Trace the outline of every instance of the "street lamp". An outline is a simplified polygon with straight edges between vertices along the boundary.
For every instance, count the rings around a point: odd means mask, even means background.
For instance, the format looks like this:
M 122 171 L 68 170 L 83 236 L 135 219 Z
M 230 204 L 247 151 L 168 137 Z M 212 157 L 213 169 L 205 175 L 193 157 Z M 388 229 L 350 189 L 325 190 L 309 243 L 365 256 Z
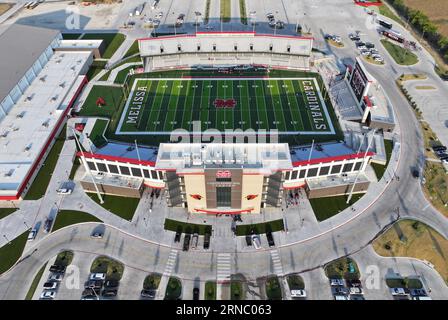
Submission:
M 3 235 L 4 239 L 5 238 L 9 245 L 10 244 L 11 244 L 10 240 L 5 236 L 7 235 Z

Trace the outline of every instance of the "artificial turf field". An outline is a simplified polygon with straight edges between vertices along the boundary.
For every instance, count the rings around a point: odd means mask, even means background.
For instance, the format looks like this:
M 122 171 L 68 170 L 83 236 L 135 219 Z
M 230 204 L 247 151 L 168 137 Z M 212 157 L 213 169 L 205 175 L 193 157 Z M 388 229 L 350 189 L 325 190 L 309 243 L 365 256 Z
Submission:
M 201 131 L 212 128 L 222 131 L 229 129 L 277 130 L 282 133 L 297 134 L 329 135 L 335 133 L 327 107 L 324 103 L 316 78 L 164 78 L 157 79 L 138 79 L 134 82 L 116 131 L 117 135 L 140 135 L 169 134 L 174 130 L 180 128 L 185 129 L 191 132 L 193 128 L 193 121 L 200 121 Z

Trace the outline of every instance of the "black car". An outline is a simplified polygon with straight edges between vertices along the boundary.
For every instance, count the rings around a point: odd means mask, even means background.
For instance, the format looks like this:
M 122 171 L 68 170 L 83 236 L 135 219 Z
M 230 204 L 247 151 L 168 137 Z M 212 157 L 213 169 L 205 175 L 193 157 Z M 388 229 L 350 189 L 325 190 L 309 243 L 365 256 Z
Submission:
M 375 47 L 375 45 L 373 43 L 367 42 L 366 41 L 365 46 L 369 49 L 371 49 Z
M 419 178 L 420 174 L 418 170 L 414 168 L 412 171 L 412 174 L 414 178 Z
M 115 280 L 108 280 L 104 282 L 104 288 L 107 290 L 115 289 L 118 288 L 119 284 L 119 281 Z
M 44 228 L 44 232 L 46 233 L 50 232 L 53 222 L 53 219 L 51 218 L 47 218 L 46 222 L 45 220 Z
M 180 242 L 181 236 L 181 232 L 177 231 L 175 235 L 174 242 Z
M 103 281 L 99 280 L 90 280 L 86 282 L 84 286 L 85 288 L 100 289 L 102 287 L 103 283 Z
M 116 289 L 104 289 L 102 293 L 102 296 L 105 297 L 115 297 L 117 294 L 118 290 Z
M 193 291 L 193 300 L 199 300 L 199 288 L 194 288 Z
M 266 234 L 269 246 L 271 247 L 275 246 L 274 238 L 273 237 L 272 232 L 267 232 Z
M 447 149 L 447 147 L 445 146 L 440 145 L 438 146 L 434 146 L 431 148 L 435 151 L 446 151 Z
M 65 266 L 57 265 L 52 265 L 49 270 L 50 272 L 61 273 L 65 273 L 66 268 Z
M 190 242 L 191 238 L 191 235 L 190 234 L 186 234 L 184 238 L 183 247 L 183 251 L 188 251 L 189 249 Z
M 148 298 L 152 299 L 155 298 L 156 294 L 156 290 L 144 289 L 141 292 L 141 297 L 144 298 Z
M 205 249 L 209 249 L 210 243 L 210 233 L 205 233 L 204 238 L 203 248 Z
M 246 238 L 245 236 L 247 246 L 252 246 L 252 242 L 251 235 L 246 235 Z

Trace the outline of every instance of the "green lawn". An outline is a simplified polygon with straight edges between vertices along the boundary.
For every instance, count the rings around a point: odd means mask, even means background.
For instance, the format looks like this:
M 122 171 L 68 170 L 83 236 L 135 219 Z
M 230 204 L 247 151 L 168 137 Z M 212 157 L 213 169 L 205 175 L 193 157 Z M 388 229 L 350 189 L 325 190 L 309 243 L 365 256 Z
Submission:
M 205 288 L 204 299 L 207 300 L 216 300 L 216 289 L 217 285 L 216 281 L 207 281 L 205 284 Z
M 59 156 L 64 144 L 66 136 L 66 126 L 64 126 L 61 131 L 59 136 L 54 143 L 51 150 L 48 154 L 44 162 L 34 180 L 31 186 L 27 192 L 24 198 L 26 200 L 36 200 L 41 198 L 45 193 L 58 160 Z
M 100 204 L 98 197 L 96 193 L 86 193 L 90 198 L 107 210 L 122 218 L 126 220 L 131 221 L 137 207 L 139 203 L 140 199 L 136 198 L 123 197 L 110 195 L 102 195 L 104 202 L 103 204 Z
M 8 270 L 15 264 L 22 254 L 24 248 L 27 241 L 27 236 L 28 238 L 29 231 L 27 230 L 16 238 L 14 239 L 8 239 L 11 243 L 7 243 L 0 248 L 0 274 L 1 274 Z
M 315 215 L 318 221 L 323 221 L 335 215 L 344 210 L 353 204 L 361 198 L 365 194 L 353 194 L 353 195 L 349 204 L 346 204 L 347 196 L 343 195 L 344 196 L 339 196 L 319 198 L 309 199 L 310 203 L 313 209 Z
M 0 208 L 0 219 L 4 218 L 9 215 L 13 213 L 19 209 L 16 208 Z
M 393 149 L 393 144 L 392 140 L 384 140 L 385 149 L 387 160 L 385 165 L 383 165 L 376 163 L 371 163 L 371 165 L 374 170 L 378 180 L 380 180 L 384 174 L 385 171 L 389 163 Z
M 70 265 L 73 260 L 74 254 L 72 251 L 67 250 L 65 251 L 61 251 L 57 256 L 54 264 L 59 266 L 63 266 L 68 267 L 66 266 Z
M 231 20 L 231 0 L 220 0 L 220 13 L 221 21 L 224 22 L 230 22 Z
M 117 49 L 118 49 L 125 39 L 125 35 L 124 35 L 120 33 L 87 33 L 83 35 L 82 39 L 95 39 L 97 40 L 101 39 L 105 42 L 104 51 L 102 54 L 102 58 L 107 59 L 111 58 Z
M 233 280 L 230 283 L 230 300 L 244 300 L 244 298 L 243 285 L 241 281 Z
M 70 180 L 73 180 L 77 170 L 81 164 L 79 163 L 79 159 L 75 159 L 70 172 L 69 177 Z
M 284 226 L 283 219 L 277 219 L 279 220 L 275 220 L 263 223 L 255 224 L 237 225 L 236 230 L 236 235 L 238 236 L 242 236 L 251 234 L 253 229 L 255 234 L 263 234 L 269 231 L 273 232 L 280 231 L 284 230 Z
M 144 281 L 143 288 L 146 290 L 157 290 L 159 286 L 162 275 L 157 273 L 152 273 L 146 277 Z
M 211 233 L 212 228 L 211 225 L 201 224 L 197 224 L 187 223 L 170 219 L 165 219 L 164 228 L 166 230 L 174 231 L 175 232 L 179 231 L 183 233 L 197 233 L 201 235 L 203 235 L 206 233 L 212 234 Z
M 107 61 L 97 60 L 95 60 L 91 65 L 86 75 L 89 80 L 93 79 L 96 75 L 104 69 L 106 64 L 107 64 Z
M 123 274 L 124 270 L 124 265 L 121 263 L 115 260 L 105 256 L 101 256 L 96 258 L 93 262 L 91 266 L 90 273 L 106 273 L 106 280 L 120 280 Z
M 80 33 L 62 33 L 62 38 L 65 40 L 75 40 L 79 38 L 82 34 Z
M 266 279 L 266 292 L 268 300 L 281 300 L 282 298 L 282 293 L 281 288 L 278 277 L 277 276 L 273 276 Z
M 135 54 L 138 54 L 139 52 L 138 40 L 135 40 L 131 46 L 128 50 L 124 55 L 123 58 L 126 58 Z
M 122 88 L 116 87 L 95 85 L 93 86 L 80 111 L 80 116 L 92 116 L 112 118 L 119 108 L 123 97 L 123 92 Z M 106 101 L 106 105 L 99 107 L 95 103 L 100 96 Z
M 47 263 L 45 263 L 38 272 L 34 278 L 29 289 L 25 298 L 25 300 L 31 300 L 34 295 L 34 294 L 42 276 L 43 272 L 44 272 L 47 265 Z
M 379 12 L 380 14 L 393 20 L 401 25 L 404 25 L 404 22 L 393 12 L 392 11 L 387 5 L 383 4 L 384 5 L 379 6 Z
M 359 269 L 356 263 L 352 258 L 344 257 L 333 261 L 327 264 L 324 268 L 325 273 L 328 278 L 338 278 L 352 280 L 357 280 L 360 278 L 360 274 Z M 352 269 L 349 267 L 352 266 Z
M 303 280 L 301 276 L 297 274 L 291 274 L 287 276 L 287 280 L 288 284 L 290 290 L 301 290 L 305 289 L 305 285 Z
M 182 290 L 182 286 L 181 282 L 178 278 L 172 277 L 170 277 L 166 288 L 165 296 L 165 300 L 176 300 L 180 298 Z
M 398 45 L 394 44 L 390 41 L 382 38 L 381 42 L 385 48 L 389 53 L 396 63 L 400 65 L 413 65 L 417 63 L 418 61 L 418 57 L 408 49 L 406 49 Z
M 240 16 L 240 20 L 242 24 L 247 25 L 248 22 L 247 19 L 246 5 L 245 0 L 239 0 Z
M 129 72 L 131 69 L 135 69 L 143 66 L 141 65 L 133 65 L 135 66 L 130 66 L 118 72 L 116 78 L 114 79 L 114 83 L 120 84 L 124 84 L 127 76 Z
M 101 119 L 97 119 L 94 126 L 91 131 L 89 137 L 92 142 L 95 146 L 99 148 L 106 145 L 107 144 L 107 140 L 104 136 L 109 120 Z
M 102 222 L 102 221 L 95 217 L 87 213 L 79 211 L 67 210 L 61 210 L 57 215 L 56 220 L 52 229 L 52 233 L 53 232 L 64 227 L 75 224 L 85 222 Z
M 419 289 L 423 288 L 423 284 L 422 283 L 419 279 L 412 278 L 408 278 L 404 277 L 406 278 L 390 278 L 386 279 L 386 285 L 390 288 L 398 288 Z

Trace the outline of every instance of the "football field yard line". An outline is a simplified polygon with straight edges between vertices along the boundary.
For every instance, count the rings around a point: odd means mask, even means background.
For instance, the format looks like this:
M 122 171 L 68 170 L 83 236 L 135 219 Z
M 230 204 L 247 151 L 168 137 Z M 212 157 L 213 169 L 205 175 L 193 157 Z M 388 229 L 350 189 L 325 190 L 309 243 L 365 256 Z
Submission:
M 223 123 L 224 119 L 224 115 L 222 111 L 222 109 L 216 109 L 216 129 L 222 131 L 224 126 Z M 221 81 L 217 81 L 216 83 L 217 87 L 217 94 L 216 98 L 220 99 L 224 98 L 225 92 L 224 88 L 222 87 L 222 83 Z
M 240 108 L 239 103 L 239 97 L 234 95 L 233 86 L 233 82 L 231 81 L 226 81 L 227 88 L 226 89 L 226 98 L 229 99 L 235 99 L 237 104 L 236 104 L 234 108 L 227 108 L 224 110 L 226 115 L 225 119 L 226 123 L 225 129 L 231 129 L 235 127 L 235 122 L 234 116 L 235 108 Z
M 218 88 L 218 87 L 215 82 L 215 85 L 212 86 L 209 91 L 209 95 L 207 98 L 207 105 L 209 112 L 208 120 L 209 124 L 207 124 L 208 128 L 213 129 L 217 129 L 217 125 L 216 121 L 217 113 L 218 110 L 215 107 L 213 103 L 217 96 Z
M 243 86 L 240 90 L 241 94 L 241 97 L 245 96 L 245 99 L 241 99 L 244 101 L 244 105 L 242 105 L 242 111 L 241 109 L 242 115 L 242 120 L 244 123 L 244 130 L 246 130 L 253 127 L 251 125 L 250 109 L 251 103 L 249 99 L 249 87 L 248 89 L 249 84 L 248 81 L 240 82 Z
M 162 98 L 161 106 L 158 113 L 157 120 L 157 124 L 155 125 L 155 129 L 154 131 L 158 132 L 162 132 L 166 117 L 170 99 L 171 99 L 171 94 L 174 84 L 174 82 L 170 81 L 172 82 L 167 82 L 167 87 L 164 94 Z
M 178 103 L 175 113 L 175 121 L 176 125 L 172 127 L 172 131 L 182 125 L 183 113 L 184 115 L 185 110 L 185 106 L 187 98 L 187 96 L 190 91 L 191 81 L 182 81 L 183 84 L 179 94 Z
M 294 120 L 300 122 L 300 126 L 296 125 L 295 128 L 296 131 L 300 131 L 304 129 L 304 126 L 302 118 L 300 112 L 300 107 L 297 101 L 295 93 L 293 83 L 292 85 L 292 80 L 286 80 L 285 82 L 287 85 L 287 89 L 285 90 L 287 99 L 288 99 L 289 105 L 292 113 L 294 113 L 297 120 Z M 304 106 L 301 107 L 304 108 Z M 301 130 L 296 130 L 299 129 Z
M 264 129 L 269 130 L 269 124 L 275 121 L 275 116 L 274 111 L 270 112 L 267 107 L 264 88 L 264 83 L 260 81 L 261 82 L 254 82 L 258 84 L 258 86 L 254 91 L 255 99 L 256 103 L 250 107 L 256 109 L 258 114 L 262 113 L 263 118 L 259 117 L 255 118 L 260 122 L 254 129 Z M 269 112 L 271 114 L 272 120 L 269 116 Z M 253 102 L 253 97 L 252 100 Z
M 300 92 L 301 100 L 302 100 L 303 106 L 302 110 L 305 112 L 301 112 L 303 121 L 304 123 L 304 130 L 307 131 L 314 131 L 312 124 L 312 120 L 309 113 L 307 107 L 306 109 L 307 103 L 305 99 L 305 92 L 301 81 L 298 81 L 294 84 L 296 91 Z
M 285 84 L 283 80 L 280 80 L 276 83 L 278 83 L 277 88 L 279 96 L 280 103 L 282 107 L 281 106 L 281 110 L 283 110 L 283 114 L 285 119 L 285 127 L 286 125 L 288 131 L 299 131 L 297 130 L 296 129 L 296 124 L 298 120 L 293 113 L 288 99 L 286 94 L 285 87 L 286 86 L 287 88 L 287 84 Z
M 178 109 L 179 103 L 179 99 L 181 90 L 182 82 L 180 81 L 175 81 L 172 88 L 167 112 L 162 130 L 166 132 L 171 132 L 174 125 L 175 115 Z
M 204 81 L 195 81 L 195 86 L 196 84 L 197 88 L 195 88 L 195 96 L 194 94 L 192 109 L 189 120 L 190 124 L 189 128 L 192 130 L 192 122 L 196 120 L 200 120 L 200 116 L 203 91 L 204 85 Z
M 235 108 L 233 110 L 233 116 L 235 128 L 236 127 L 243 129 L 243 126 L 241 122 L 242 120 L 242 105 L 241 92 L 239 87 L 240 83 L 240 81 L 232 81 L 232 86 L 233 94 L 237 100 L 237 104 Z
M 212 88 L 208 87 L 211 83 L 210 81 L 203 82 L 207 85 L 202 87 L 201 94 L 200 112 L 200 116 L 201 126 L 202 130 L 205 130 L 209 128 L 209 123 L 208 125 L 210 110 L 210 99 L 211 89 Z
M 158 119 L 159 115 L 159 110 L 160 110 L 164 95 L 167 87 L 164 86 L 168 86 L 167 81 L 162 80 L 160 83 L 157 87 L 156 92 L 156 96 L 151 106 L 145 106 L 151 108 L 149 119 L 146 125 L 148 131 L 155 131 L 156 127 L 155 123 Z
M 286 122 L 286 120 L 284 116 L 283 107 L 281 103 L 278 88 L 278 84 L 276 80 L 269 80 L 269 84 L 273 86 L 270 88 L 270 98 L 272 102 L 272 107 L 276 116 L 277 121 L 281 123 L 277 124 L 276 123 L 276 128 L 280 131 L 287 131 Z M 276 90 L 276 95 L 275 93 Z
M 158 84 L 151 81 L 149 82 L 144 82 L 144 86 L 148 88 L 147 94 L 145 95 L 144 100 L 142 105 L 142 109 L 140 113 L 140 116 L 135 127 L 136 130 L 139 131 L 146 130 L 146 124 L 148 120 L 151 109 L 147 108 L 147 105 L 151 105 L 153 102 L 155 94 L 153 96 L 152 92 L 157 90 Z
M 194 87 L 196 83 L 197 82 L 188 81 L 189 85 L 189 89 L 186 94 L 186 96 L 184 110 L 182 117 L 182 123 L 181 127 L 184 128 L 188 128 L 187 130 L 191 129 L 190 128 L 190 124 L 189 126 L 188 121 L 191 121 L 192 113 L 192 109 L 193 105 L 194 97 L 196 93 L 196 88 Z

